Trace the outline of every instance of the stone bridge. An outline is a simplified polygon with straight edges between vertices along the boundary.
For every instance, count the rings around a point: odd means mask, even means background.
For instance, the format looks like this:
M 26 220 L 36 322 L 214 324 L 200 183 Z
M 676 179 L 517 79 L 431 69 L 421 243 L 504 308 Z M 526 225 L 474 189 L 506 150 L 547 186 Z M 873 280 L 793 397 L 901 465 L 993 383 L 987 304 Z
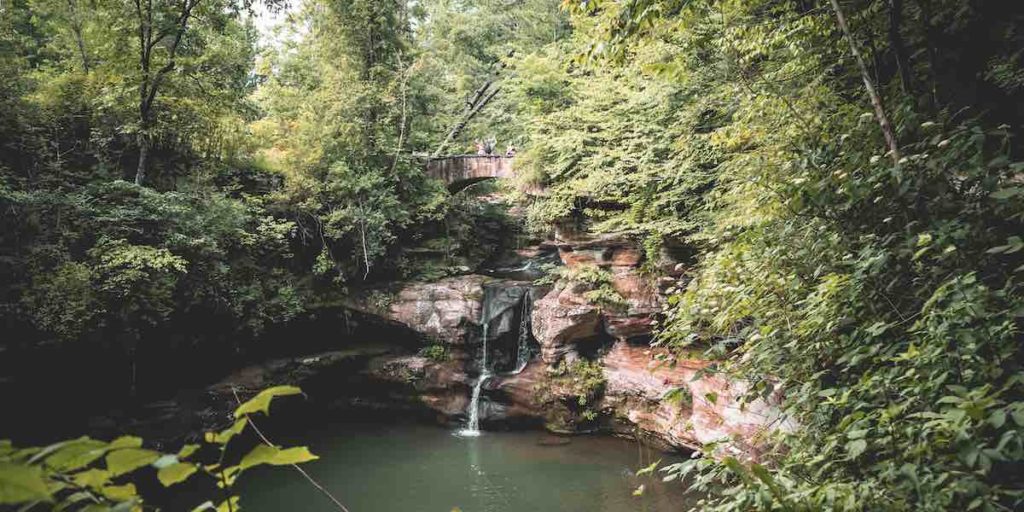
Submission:
M 512 166 L 513 158 L 496 155 L 457 155 L 432 159 L 426 163 L 426 171 L 428 176 L 444 181 L 448 188 L 453 192 L 459 191 L 477 182 L 489 179 L 506 178 L 512 176 Z

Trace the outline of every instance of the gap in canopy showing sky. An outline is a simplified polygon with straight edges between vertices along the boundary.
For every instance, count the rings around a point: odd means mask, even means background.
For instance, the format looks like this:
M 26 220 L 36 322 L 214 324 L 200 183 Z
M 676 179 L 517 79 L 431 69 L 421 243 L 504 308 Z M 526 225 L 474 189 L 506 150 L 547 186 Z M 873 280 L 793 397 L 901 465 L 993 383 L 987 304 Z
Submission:
M 253 21 L 260 34 L 261 45 L 270 46 L 278 46 L 288 39 L 296 37 L 299 32 L 283 29 L 289 15 L 299 12 L 302 7 L 303 0 L 290 0 L 286 7 L 274 12 L 270 11 L 262 2 L 255 2 L 253 6 L 254 16 Z

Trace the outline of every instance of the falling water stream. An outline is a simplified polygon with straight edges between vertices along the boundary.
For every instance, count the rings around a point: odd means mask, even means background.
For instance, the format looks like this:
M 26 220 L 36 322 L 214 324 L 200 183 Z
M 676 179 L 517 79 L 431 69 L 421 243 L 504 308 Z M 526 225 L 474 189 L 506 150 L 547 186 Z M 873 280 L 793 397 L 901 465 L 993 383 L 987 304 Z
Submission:
M 523 295 L 522 302 L 522 307 L 519 332 L 518 337 L 516 366 L 512 374 L 519 374 L 524 370 L 529 362 L 531 355 L 529 341 L 531 334 L 531 294 L 529 290 Z
M 482 343 L 482 354 L 479 361 L 480 374 L 474 385 L 469 406 L 467 426 L 457 433 L 462 436 L 471 437 L 480 436 L 479 423 L 479 401 L 483 386 L 491 376 L 488 361 L 488 350 L 489 324 L 491 319 L 490 308 L 494 294 L 491 288 L 485 287 L 481 309 Z
M 480 401 L 483 388 L 489 379 L 494 376 L 489 357 L 489 350 L 490 324 L 501 315 L 505 313 L 508 302 L 500 300 L 502 288 L 498 286 L 484 288 L 480 322 L 482 343 L 481 354 L 478 360 L 479 375 L 473 387 L 467 413 L 468 419 L 464 428 L 457 433 L 461 436 L 472 437 L 479 436 Z M 516 357 L 511 374 L 517 374 L 523 371 L 527 365 L 531 356 L 529 342 L 531 334 L 530 315 L 531 308 L 530 293 L 528 289 L 521 297 L 520 301 L 521 307 Z M 498 304 L 501 309 L 497 312 L 494 304 Z

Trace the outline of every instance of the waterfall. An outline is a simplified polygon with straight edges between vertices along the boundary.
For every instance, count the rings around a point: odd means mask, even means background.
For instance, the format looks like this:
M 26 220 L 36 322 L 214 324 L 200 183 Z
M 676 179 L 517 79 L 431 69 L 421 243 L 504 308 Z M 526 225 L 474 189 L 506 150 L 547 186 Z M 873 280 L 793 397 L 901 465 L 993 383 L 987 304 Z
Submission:
M 490 376 L 488 373 L 481 373 L 473 388 L 469 410 L 469 417 L 466 428 L 458 432 L 463 436 L 480 436 L 479 423 L 479 400 L 482 390 L 483 385 Z
M 522 304 L 521 319 L 518 339 L 516 365 L 513 374 L 521 373 L 526 367 L 529 362 L 531 355 L 529 344 L 529 340 L 531 333 L 531 294 L 529 290 L 522 297 Z
M 469 406 L 469 413 L 467 426 L 458 433 L 463 436 L 479 436 L 479 401 L 483 386 L 491 376 L 488 361 L 488 329 L 491 318 L 490 308 L 494 295 L 491 288 L 485 287 L 481 310 L 482 342 L 482 353 L 479 363 L 480 373 L 473 389 Z
M 478 360 L 479 375 L 473 386 L 467 413 L 467 422 L 464 428 L 458 432 L 458 435 L 472 437 L 480 435 L 479 425 L 480 417 L 480 403 L 483 387 L 494 374 L 489 359 L 490 324 L 498 318 L 503 319 L 498 327 L 503 332 L 512 326 L 505 323 L 512 318 L 515 304 L 509 300 L 519 298 L 522 306 L 518 336 L 518 341 L 515 364 L 512 374 L 517 374 L 525 369 L 531 356 L 531 350 L 529 344 L 531 329 L 530 321 L 531 303 L 530 291 L 522 292 L 522 288 L 505 286 L 485 286 L 482 302 L 480 322 L 481 328 L 481 351 Z

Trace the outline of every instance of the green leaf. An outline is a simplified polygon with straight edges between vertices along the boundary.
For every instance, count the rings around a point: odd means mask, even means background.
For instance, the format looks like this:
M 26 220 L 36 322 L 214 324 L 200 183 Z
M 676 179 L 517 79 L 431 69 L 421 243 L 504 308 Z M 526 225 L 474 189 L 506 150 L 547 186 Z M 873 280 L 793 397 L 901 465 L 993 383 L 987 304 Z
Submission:
M 266 445 L 258 445 L 244 457 L 239 464 L 240 469 L 244 470 L 259 465 L 289 465 L 302 463 L 318 459 L 318 457 L 310 452 L 307 447 L 298 447 L 283 449 Z
M 846 448 L 850 458 L 856 458 L 860 455 L 866 450 L 867 446 L 867 441 L 863 439 L 857 439 L 847 443 Z
M 1009 254 L 1017 252 L 1024 248 L 1024 241 L 1018 236 L 1012 236 L 1007 239 L 1009 248 L 1005 252 L 1005 254 Z
M 227 500 L 218 505 L 216 509 L 217 512 L 228 512 L 235 511 L 239 510 L 239 498 L 236 496 L 232 496 Z
M 150 450 L 135 448 L 128 448 L 111 452 L 106 458 L 106 462 L 107 468 L 114 477 L 129 473 L 141 467 L 151 464 L 161 457 L 160 453 Z
M 976 463 L 981 452 L 977 446 L 971 446 L 961 451 L 960 455 L 968 467 L 973 467 Z
M 998 190 L 990 195 L 993 199 L 1003 200 L 1011 198 L 1020 195 L 1024 193 L 1024 189 L 1017 187 L 1011 187 Z
M 1001 428 L 1005 424 L 1006 420 L 1006 410 L 1000 409 L 992 413 L 988 420 L 991 425 L 996 428 Z
M 207 432 L 205 436 L 205 441 L 209 443 L 220 444 L 225 444 L 231 440 L 236 435 L 242 432 L 247 425 L 248 419 L 243 417 L 237 420 L 232 426 L 224 430 L 219 433 Z
M 100 441 L 83 437 L 62 444 L 50 455 L 46 459 L 46 466 L 57 471 L 65 472 L 83 468 L 104 455 L 108 450 L 108 444 Z
M 632 495 L 638 497 L 643 495 L 645 491 L 645 486 L 646 485 L 642 484 L 636 488 L 632 493 Z
M 172 454 L 164 454 L 150 465 L 159 470 L 179 462 L 178 457 Z
M 101 469 L 93 468 L 82 472 L 78 473 L 73 476 L 74 482 L 81 487 L 87 487 L 95 489 L 99 489 L 105 485 L 110 481 L 111 475 L 109 471 Z
M 785 504 L 785 496 L 782 490 L 767 469 L 762 465 L 754 463 L 750 467 L 751 473 L 763 483 L 768 486 L 774 496 Z
M 51 496 L 42 469 L 37 467 L 0 462 L 0 504 L 16 504 L 34 501 L 51 501 Z
M 199 445 L 195 444 L 187 444 L 181 448 L 176 456 L 180 459 L 186 459 L 196 452 L 199 448 Z
M 852 430 L 847 433 L 847 437 L 852 440 L 855 439 L 864 439 L 869 431 L 868 429 L 860 429 L 858 430 Z
M 139 437 L 131 436 L 121 436 L 109 444 L 109 449 L 136 448 L 141 448 L 143 440 Z
M 248 401 L 240 405 L 235 412 L 235 417 L 240 418 L 246 415 L 258 412 L 265 414 L 269 413 L 270 404 L 273 398 L 280 396 L 287 396 L 301 394 L 301 389 L 294 386 L 279 386 L 270 388 L 264 390 Z
M 648 466 L 641 469 L 636 472 L 636 476 L 642 476 L 646 474 L 649 474 L 656 470 L 661 461 L 660 459 L 654 462 Z
M 127 501 L 137 497 L 137 492 L 134 484 L 129 483 L 122 485 L 116 485 L 104 487 L 101 491 L 102 494 L 108 498 L 115 501 Z
M 181 482 L 187 479 L 198 470 L 195 464 L 187 463 L 183 463 L 179 462 L 162 468 L 158 471 L 157 476 L 159 480 L 165 487 L 169 487 L 173 485 Z
M 1011 416 L 1014 422 L 1017 426 L 1024 426 L 1024 409 L 1017 409 L 1011 412 Z

